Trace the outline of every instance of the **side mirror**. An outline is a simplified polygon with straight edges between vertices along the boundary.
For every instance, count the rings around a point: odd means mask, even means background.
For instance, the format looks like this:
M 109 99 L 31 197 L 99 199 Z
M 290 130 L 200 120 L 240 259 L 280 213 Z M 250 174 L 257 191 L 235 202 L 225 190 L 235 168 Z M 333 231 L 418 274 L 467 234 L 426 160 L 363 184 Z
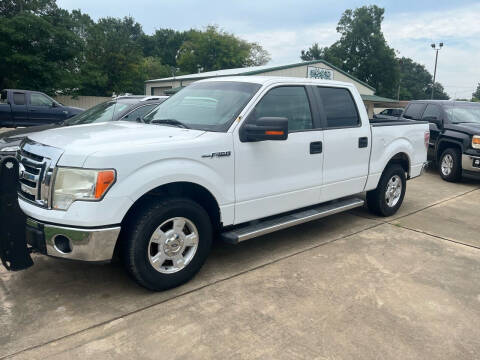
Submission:
M 137 123 L 143 123 L 142 119 L 139 117 L 137 117 L 136 120 Z
M 288 137 L 288 119 L 283 117 L 262 117 L 253 122 L 246 123 L 240 130 L 240 142 L 252 142 L 270 140 L 286 140 Z
M 442 120 L 441 120 L 435 116 L 428 116 L 423 118 L 424 121 L 428 121 L 429 123 L 433 123 L 437 125 L 438 127 L 442 127 L 443 125 L 443 124 Z
M 53 101 L 51 107 L 53 108 L 58 107 L 58 104 L 54 102 Z

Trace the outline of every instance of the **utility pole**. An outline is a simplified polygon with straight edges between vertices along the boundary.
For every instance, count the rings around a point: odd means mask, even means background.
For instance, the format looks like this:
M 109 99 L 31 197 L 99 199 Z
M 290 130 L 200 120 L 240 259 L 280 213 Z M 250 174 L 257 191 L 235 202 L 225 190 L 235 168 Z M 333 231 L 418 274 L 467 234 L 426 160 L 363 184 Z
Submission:
M 432 86 L 431 95 L 431 99 L 434 99 L 434 88 L 436 80 L 436 75 L 437 65 L 438 55 L 439 49 L 440 51 L 444 44 L 445 43 L 441 42 L 440 41 L 438 49 L 436 43 L 432 43 L 431 46 L 436 53 L 435 60 L 434 74 Z

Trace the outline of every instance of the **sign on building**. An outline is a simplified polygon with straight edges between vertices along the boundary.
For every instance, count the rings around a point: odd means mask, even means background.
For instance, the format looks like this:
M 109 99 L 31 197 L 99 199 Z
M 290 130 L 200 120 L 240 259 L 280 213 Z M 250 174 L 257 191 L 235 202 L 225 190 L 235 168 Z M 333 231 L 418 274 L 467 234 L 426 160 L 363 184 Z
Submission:
M 328 80 L 333 80 L 333 71 L 329 69 L 322 68 L 313 66 L 308 66 L 307 69 L 307 78 L 321 79 Z

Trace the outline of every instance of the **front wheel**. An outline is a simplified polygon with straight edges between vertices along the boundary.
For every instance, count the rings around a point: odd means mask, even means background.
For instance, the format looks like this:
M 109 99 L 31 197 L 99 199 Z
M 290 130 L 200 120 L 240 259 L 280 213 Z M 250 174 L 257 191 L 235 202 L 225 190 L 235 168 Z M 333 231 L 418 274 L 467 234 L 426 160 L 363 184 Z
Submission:
M 456 182 L 460 180 L 462 176 L 461 154 L 460 151 L 455 148 L 447 148 L 442 154 L 440 160 L 439 169 L 441 177 L 445 180 L 451 182 Z
M 146 206 L 138 216 L 129 222 L 124 241 L 123 257 L 125 266 L 134 279 L 141 285 L 155 291 L 164 290 L 178 286 L 188 281 L 197 273 L 207 258 L 212 242 L 212 227 L 210 219 L 205 209 L 192 200 L 185 198 L 171 198 L 152 203 Z
M 403 202 L 406 189 L 406 180 L 405 171 L 399 164 L 392 164 L 385 169 L 383 174 L 376 189 L 371 191 L 367 192 L 367 205 L 371 212 L 377 215 L 386 217 L 394 215 L 398 210 Z

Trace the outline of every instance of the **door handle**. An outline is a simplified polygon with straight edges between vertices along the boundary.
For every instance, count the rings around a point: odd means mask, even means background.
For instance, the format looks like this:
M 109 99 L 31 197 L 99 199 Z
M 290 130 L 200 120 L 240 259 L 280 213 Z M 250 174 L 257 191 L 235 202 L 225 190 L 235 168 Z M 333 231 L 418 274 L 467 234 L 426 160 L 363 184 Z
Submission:
M 320 141 L 316 141 L 318 142 L 311 142 L 310 145 L 310 154 L 317 154 L 322 153 L 323 149 L 322 142 Z
M 368 137 L 361 137 L 359 138 L 358 147 L 360 148 L 364 148 L 368 147 Z

